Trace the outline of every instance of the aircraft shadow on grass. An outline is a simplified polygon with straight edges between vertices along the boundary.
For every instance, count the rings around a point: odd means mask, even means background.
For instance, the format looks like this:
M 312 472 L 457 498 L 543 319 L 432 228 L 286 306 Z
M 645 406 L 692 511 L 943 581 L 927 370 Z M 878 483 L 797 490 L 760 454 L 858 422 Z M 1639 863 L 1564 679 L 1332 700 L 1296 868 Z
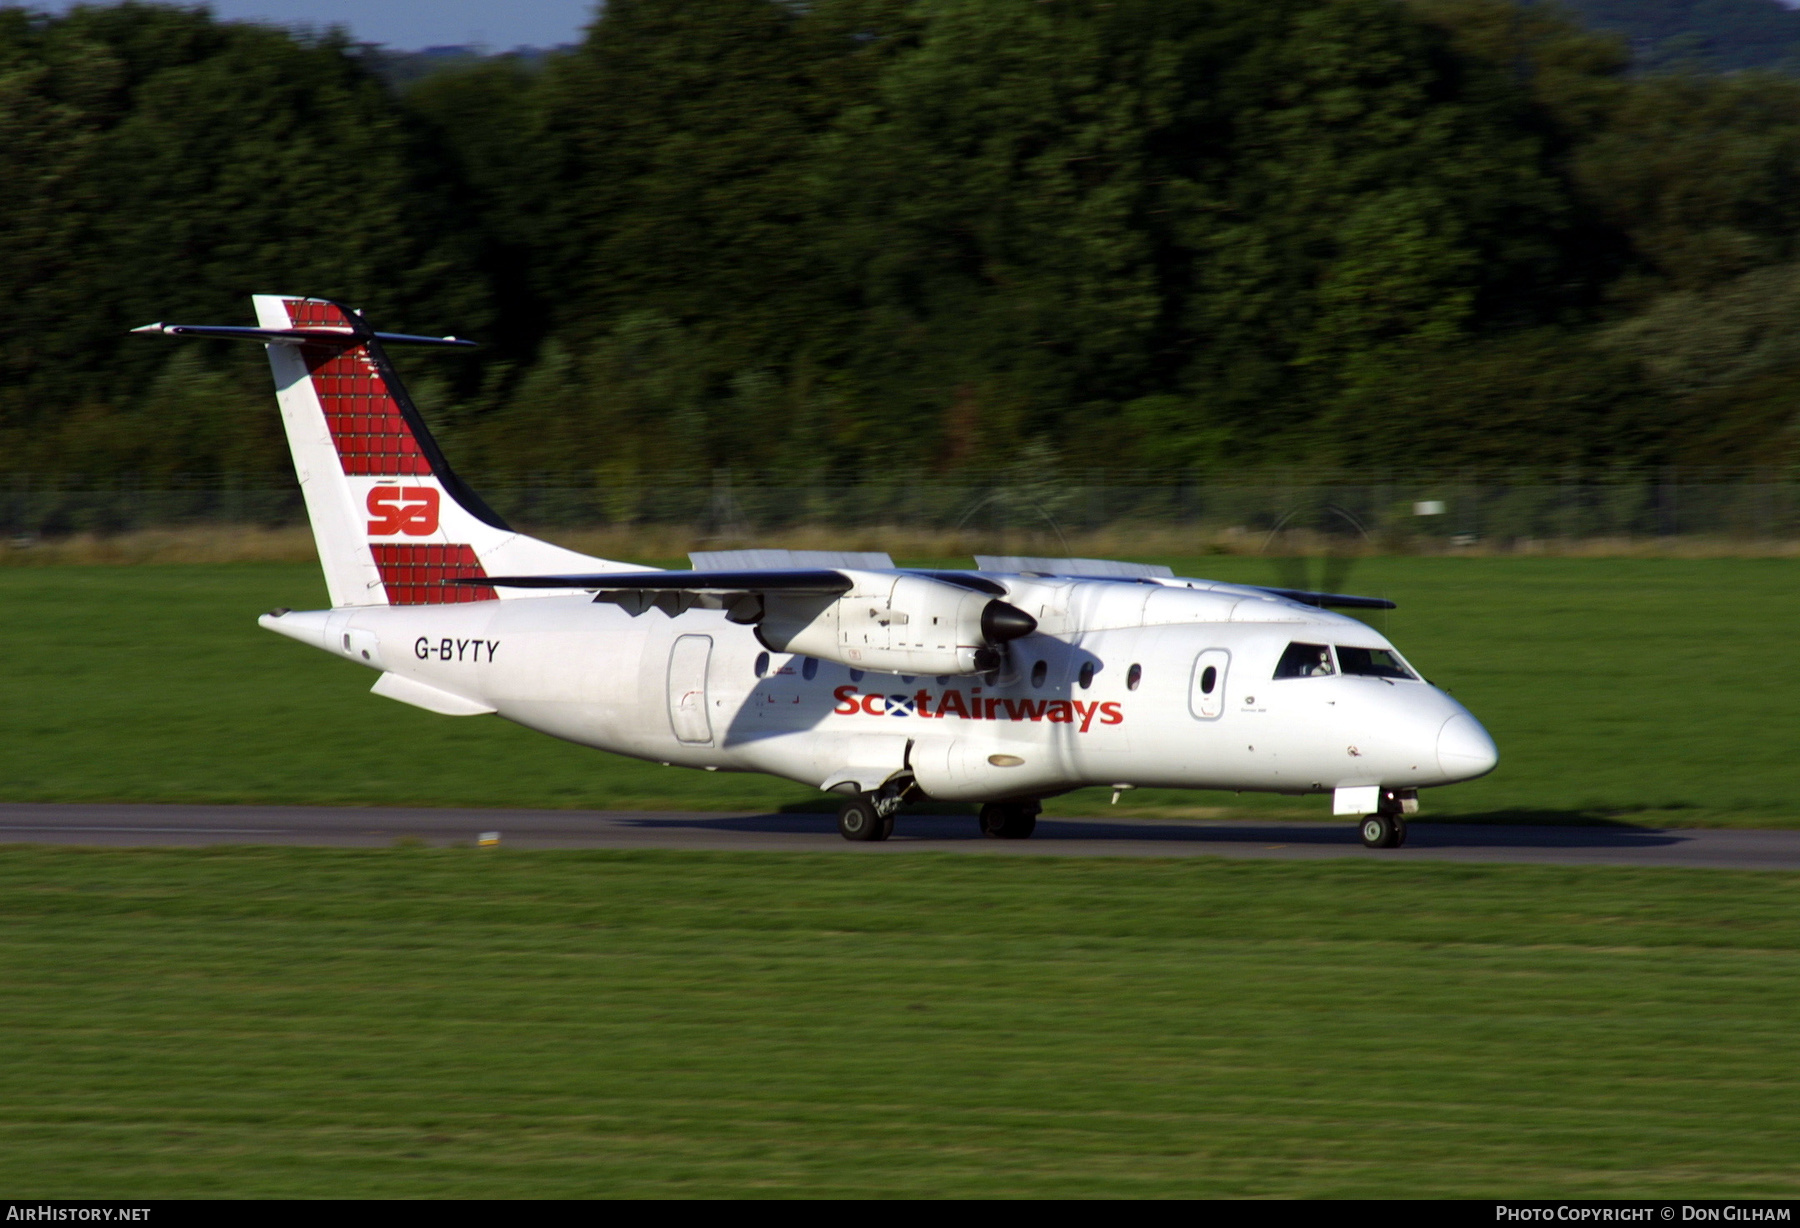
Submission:
M 1145 842 L 1196 844 L 1241 844 L 1331 847 L 1358 844 L 1358 835 L 1351 824 L 1269 824 L 1193 823 L 1164 820 L 1096 820 L 1040 818 L 1033 841 Z M 1551 826 L 1413 822 L 1406 848 L 1452 848 L 1637 849 L 1672 846 L 1686 839 L 1679 833 L 1637 827 L 1572 825 Z M 835 831 L 835 816 L 815 813 L 789 812 L 703 818 L 639 815 L 620 821 L 625 826 L 647 829 L 686 829 L 779 834 L 818 834 Z M 895 842 L 919 840 L 982 840 L 972 815 L 901 814 L 895 826 Z

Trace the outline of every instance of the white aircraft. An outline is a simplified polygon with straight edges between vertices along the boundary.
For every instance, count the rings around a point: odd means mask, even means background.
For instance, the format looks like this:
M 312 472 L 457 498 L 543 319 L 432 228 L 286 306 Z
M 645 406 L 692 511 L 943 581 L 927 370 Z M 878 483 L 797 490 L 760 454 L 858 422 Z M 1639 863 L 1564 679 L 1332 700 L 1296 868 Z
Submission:
M 1335 814 L 1358 816 L 1365 845 L 1400 846 L 1420 788 L 1479 778 L 1497 764 L 1496 744 L 1463 705 L 1420 677 L 1381 633 L 1322 607 L 1391 608 L 1389 601 L 1176 578 L 1169 569 L 1102 560 L 977 557 L 975 570 L 898 569 L 885 554 L 756 550 L 692 553 L 692 570 L 666 571 L 578 554 L 515 532 L 451 471 L 385 355 L 384 344 L 470 345 L 464 341 L 373 332 L 358 313 L 325 299 L 256 295 L 257 328 L 152 324 L 134 332 L 256 341 L 265 346 L 333 608 L 265 613 L 259 625 L 379 672 L 373 693 L 449 716 L 492 714 L 579 744 L 679 767 L 768 773 L 841 794 L 838 829 L 847 840 L 885 840 L 902 803 L 925 798 L 980 803 L 981 830 L 997 839 L 1031 836 L 1042 799 L 1086 786 L 1139 787 L 1333 794 Z

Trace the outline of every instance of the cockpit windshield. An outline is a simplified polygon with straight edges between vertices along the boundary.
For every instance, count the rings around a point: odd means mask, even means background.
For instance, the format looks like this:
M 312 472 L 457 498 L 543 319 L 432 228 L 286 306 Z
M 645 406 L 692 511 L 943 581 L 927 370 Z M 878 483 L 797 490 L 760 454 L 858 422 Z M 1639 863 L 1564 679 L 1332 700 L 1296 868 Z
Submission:
M 1417 675 L 1391 650 L 1353 647 L 1338 645 L 1336 651 L 1341 671 L 1346 675 L 1368 676 L 1383 678 L 1417 680 Z
M 1277 679 L 1327 676 L 1335 673 L 1330 649 L 1327 645 L 1295 642 L 1289 644 L 1278 662 L 1273 677 Z

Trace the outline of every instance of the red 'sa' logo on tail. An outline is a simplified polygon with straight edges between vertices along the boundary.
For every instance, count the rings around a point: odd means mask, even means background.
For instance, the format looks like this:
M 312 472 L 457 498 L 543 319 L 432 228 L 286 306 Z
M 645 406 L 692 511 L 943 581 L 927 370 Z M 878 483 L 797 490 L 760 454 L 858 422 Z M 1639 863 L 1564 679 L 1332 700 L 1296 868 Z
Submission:
M 430 487 L 404 487 L 378 486 L 370 490 L 367 500 L 367 509 L 374 518 L 367 523 L 367 533 L 371 536 L 391 536 L 399 534 L 426 536 L 438 531 L 440 499 L 438 489 Z

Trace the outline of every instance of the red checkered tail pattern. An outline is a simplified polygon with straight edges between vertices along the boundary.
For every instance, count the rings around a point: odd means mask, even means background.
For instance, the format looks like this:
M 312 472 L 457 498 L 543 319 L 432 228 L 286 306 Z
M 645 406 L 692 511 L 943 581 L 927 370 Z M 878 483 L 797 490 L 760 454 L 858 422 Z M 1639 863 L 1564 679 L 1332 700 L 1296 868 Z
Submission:
M 353 309 L 327 299 L 263 295 L 254 297 L 257 327 L 153 325 L 135 331 L 262 342 L 266 346 L 277 389 L 277 398 L 333 606 L 446 604 L 516 598 L 515 593 L 451 581 L 492 575 L 547 574 L 634 568 L 568 551 L 517 532 L 452 471 L 387 356 L 388 344 L 467 347 L 460 339 L 377 332 Z

